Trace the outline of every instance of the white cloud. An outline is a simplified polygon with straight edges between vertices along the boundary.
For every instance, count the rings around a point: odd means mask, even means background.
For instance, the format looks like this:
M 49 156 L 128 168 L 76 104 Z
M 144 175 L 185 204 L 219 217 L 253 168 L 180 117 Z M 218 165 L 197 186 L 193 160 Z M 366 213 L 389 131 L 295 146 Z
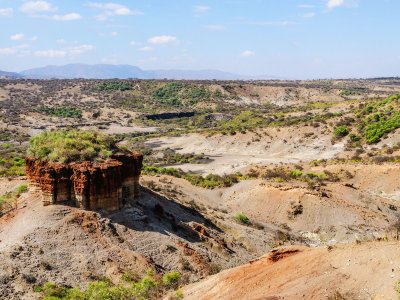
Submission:
M 153 48 L 149 46 L 147 46 L 140 48 L 139 51 L 146 52 L 154 51 L 153 50 Z
M 49 2 L 45 1 L 26 1 L 20 8 L 21 11 L 34 17 L 56 20 L 54 21 L 69 21 L 78 20 L 82 18 L 80 14 L 75 12 L 69 13 L 62 15 L 54 14 L 56 15 L 50 15 L 49 12 L 54 12 L 58 10 L 58 8 L 54 6 Z
M 68 55 L 73 56 L 80 55 L 93 50 L 94 48 L 94 46 L 92 45 L 77 45 L 79 46 L 72 47 L 67 49 L 68 53 Z
M 13 8 L 0 8 L 0 16 L 10 16 L 12 15 L 14 11 Z
M 29 45 L 25 44 L 21 45 L 20 45 L 12 47 L 4 48 L 0 48 L 0 55 L 12 55 L 23 54 L 27 51 L 25 49 L 29 48 Z
M 225 30 L 225 26 L 221 25 L 218 25 L 215 24 L 211 25 L 207 25 L 203 27 L 206 29 L 212 31 L 220 31 Z
M 156 36 L 149 39 L 148 40 L 149 43 L 154 44 L 166 44 L 173 43 L 178 41 L 176 37 L 174 36 L 167 35 L 164 35 L 160 36 Z
M 11 55 L 15 54 L 17 50 L 13 47 L 8 47 L 10 48 L 0 48 L 0 55 Z
M 315 13 L 314 12 L 311 12 L 303 14 L 302 13 L 301 17 L 306 18 L 311 18 L 315 16 Z
M 55 58 L 60 58 L 70 56 L 78 56 L 83 54 L 94 49 L 94 46 L 90 45 L 79 45 L 77 46 L 71 47 L 57 50 L 53 49 L 34 51 L 34 55 L 38 57 Z
M 102 13 L 97 16 L 97 20 L 103 21 L 106 20 L 111 17 L 116 16 L 124 16 L 135 15 L 139 15 L 143 14 L 143 13 L 137 10 L 133 10 L 123 5 L 115 3 L 101 3 L 93 2 L 88 4 L 90 5 L 88 6 L 102 10 Z
M 11 36 L 10 37 L 11 40 L 16 41 L 22 40 L 24 38 L 24 34 L 20 33 L 16 33 L 18 34 L 15 34 Z
M 251 50 L 246 50 L 242 52 L 241 55 L 243 57 L 253 57 L 257 54 L 253 51 Z
M 111 36 L 115 37 L 116 36 L 118 35 L 118 32 L 114 31 L 115 32 L 111 32 Z
M 327 8 L 330 9 L 331 9 L 342 6 L 345 4 L 345 0 L 328 0 L 327 4 Z
M 36 51 L 35 50 L 34 55 L 38 57 L 55 58 L 59 58 L 67 56 L 67 51 L 63 50 L 55 50 L 52 49 L 48 50 L 44 50 Z
M 51 18 L 57 21 L 72 21 L 81 19 L 83 17 L 80 14 L 76 13 L 67 13 L 69 14 L 61 15 L 55 15 Z
M 205 13 L 209 11 L 210 9 L 210 7 L 208 6 L 201 5 L 197 5 L 196 7 L 195 5 L 193 9 L 195 13 Z
M 40 13 L 56 11 L 58 9 L 55 7 L 50 3 L 46 1 L 28 1 L 23 4 L 20 9 L 23 12 L 29 14 L 36 14 Z
M 131 41 L 129 44 L 132 46 L 136 46 L 142 44 L 139 42 L 135 41 Z

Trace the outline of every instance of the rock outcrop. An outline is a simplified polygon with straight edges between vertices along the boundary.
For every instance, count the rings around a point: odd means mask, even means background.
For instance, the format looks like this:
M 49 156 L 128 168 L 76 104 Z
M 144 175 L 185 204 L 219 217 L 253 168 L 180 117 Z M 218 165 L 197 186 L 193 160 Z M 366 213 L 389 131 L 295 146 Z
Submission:
M 109 211 L 114 211 L 119 209 L 126 205 L 133 205 L 136 199 L 139 195 L 139 181 L 142 165 L 143 156 L 139 153 L 132 153 L 128 154 L 115 154 L 109 159 L 103 162 L 85 162 L 65 164 L 45 162 L 36 160 L 32 158 L 26 158 L 26 171 L 31 190 L 37 191 L 41 194 L 44 205 L 65 204 L 88 210 L 98 210 L 103 209 Z

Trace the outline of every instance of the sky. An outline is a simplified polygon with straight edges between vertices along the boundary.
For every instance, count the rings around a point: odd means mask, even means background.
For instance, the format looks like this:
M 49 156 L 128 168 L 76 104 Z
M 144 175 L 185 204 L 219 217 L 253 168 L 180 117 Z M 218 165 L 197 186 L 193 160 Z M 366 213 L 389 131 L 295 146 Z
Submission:
M 90 1 L 69 0 L 65 1 L 45 0 L 36 1 L 12 0 L 0 0 L 0 70 L 17 71 L 49 65 L 60 65 L 72 63 L 101 64 L 129 64 L 145 69 L 182 69 L 189 70 L 216 69 L 243 75 L 266 75 L 292 79 L 329 78 L 361 78 L 400 75 L 400 19 L 398 15 L 400 8 L 400 0 L 202 0 L 117 0 L 113 2 L 96 0 Z

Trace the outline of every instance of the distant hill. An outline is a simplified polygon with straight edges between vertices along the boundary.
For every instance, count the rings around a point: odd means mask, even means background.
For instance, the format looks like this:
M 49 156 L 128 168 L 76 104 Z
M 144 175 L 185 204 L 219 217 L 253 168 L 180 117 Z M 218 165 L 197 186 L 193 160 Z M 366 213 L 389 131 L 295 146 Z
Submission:
M 17 73 L 11 72 L 1 71 L 0 69 L 0 79 L 15 79 L 22 78 L 23 76 Z
M 75 64 L 70 64 L 62 66 L 49 66 L 22 71 L 21 74 L 28 78 L 45 79 L 55 78 L 62 79 L 84 78 L 85 79 L 104 79 L 117 78 L 122 79 L 133 78 L 148 79 L 152 78 L 151 73 L 144 71 L 137 67 L 128 65 L 113 65 L 101 64 L 97 65 Z
M 155 79 L 174 79 L 178 80 L 182 79 L 191 80 L 229 80 L 250 79 L 250 77 L 221 71 L 217 70 L 201 70 L 197 71 L 191 70 L 155 70 L 151 72 L 155 75 Z
M 127 79 L 131 78 L 144 79 L 160 79 L 183 80 L 256 80 L 279 79 L 282 78 L 271 76 L 246 76 L 212 69 L 206 70 L 180 70 L 176 69 L 166 70 L 144 70 L 136 66 L 126 65 L 121 65 L 99 64 L 94 65 L 82 64 L 70 64 L 66 65 L 56 66 L 53 65 L 25 70 L 19 73 L 12 72 L 0 71 L 0 79 L 4 78 L 11 79 L 19 79 L 23 78 L 30 79 L 75 79 L 79 78 L 86 79 Z
M 143 70 L 138 67 L 129 65 L 117 65 L 101 64 L 97 65 L 75 64 L 67 64 L 69 65 L 57 66 L 49 66 L 31 69 L 21 72 L 22 75 L 27 78 L 42 79 L 49 79 L 51 78 L 66 79 L 82 78 L 87 79 L 110 79 L 114 78 L 123 79 L 131 78 L 144 79 L 170 79 L 203 80 L 239 80 L 262 79 L 276 79 L 276 77 L 266 76 L 260 76 L 254 77 L 246 76 L 215 70 L 201 70 L 197 71 L 191 70 Z

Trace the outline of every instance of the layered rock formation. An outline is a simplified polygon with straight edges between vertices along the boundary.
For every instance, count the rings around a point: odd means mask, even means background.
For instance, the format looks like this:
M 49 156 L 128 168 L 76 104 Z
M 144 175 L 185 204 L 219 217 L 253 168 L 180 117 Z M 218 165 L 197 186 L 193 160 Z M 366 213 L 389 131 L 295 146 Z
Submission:
M 91 210 L 98 210 L 102 209 L 110 211 L 114 211 L 119 209 L 126 205 L 133 205 L 136 199 L 139 195 L 139 177 L 141 172 L 143 156 L 139 153 L 131 153 L 129 154 L 114 154 L 111 158 L 104 162 L 86 162 L 65 164 L 44 162 L 30 158 L 26 158 L 26 173 L 32 190 L 36 190 L 41 194 L 44 205 L 63 204 L 72 205 L 82 209 Z

